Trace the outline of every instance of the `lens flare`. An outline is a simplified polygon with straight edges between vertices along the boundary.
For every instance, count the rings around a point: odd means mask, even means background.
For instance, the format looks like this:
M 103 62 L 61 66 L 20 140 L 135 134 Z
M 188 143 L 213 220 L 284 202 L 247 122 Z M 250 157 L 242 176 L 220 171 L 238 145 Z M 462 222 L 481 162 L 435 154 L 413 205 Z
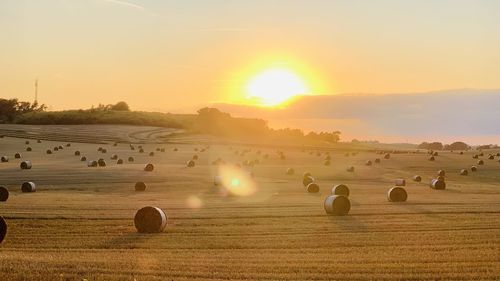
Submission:
M 190 208 L 194 209 L 198 209 L 202 207 L 203 203 L 201 199 L 199 197 L 192 195 L 193 196 L 189 196 L 186 201 L 186 205 Z
M 254 194 L 257 190 L 257 186 L 252 178 L 249 173 L 240 168 L 233 166 L 227 165 L 223 165 L 219 167 L 219 175 L 221 180 L 222 186 L 229 194 L 236 196 L 248 196 Z

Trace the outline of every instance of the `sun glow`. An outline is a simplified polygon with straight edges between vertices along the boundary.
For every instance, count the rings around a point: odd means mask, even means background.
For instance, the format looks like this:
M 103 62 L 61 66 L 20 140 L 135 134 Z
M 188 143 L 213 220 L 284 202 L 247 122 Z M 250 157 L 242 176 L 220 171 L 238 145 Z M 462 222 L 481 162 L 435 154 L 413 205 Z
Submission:
M 247 83 L 246 90 L 247 98 L 261 105 L 268 106 L 274 106 L 279 105 L 298 95 L 303 95 L 308 93 L 309 89 L 300 77 L 290 70 L 283 68 L 271 68 L 263 71 L 255 76 Z

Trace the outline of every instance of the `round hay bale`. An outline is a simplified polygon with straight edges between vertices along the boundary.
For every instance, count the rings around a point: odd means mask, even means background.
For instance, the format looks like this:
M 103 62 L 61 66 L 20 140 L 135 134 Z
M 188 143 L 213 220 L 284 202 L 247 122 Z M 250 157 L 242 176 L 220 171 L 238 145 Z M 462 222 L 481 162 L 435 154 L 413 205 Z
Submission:
M 477 171 L 477 167 L 475 166 L 471 166 L 471 170 L 472 172 L 476 172 Z
M 329 160 L 325 160 L 324 163 L 325 166 L 330 166 L 330 164 L 331 164 Z
M 143 182 L 136 182 L 135 187 L 135 191 L 145 191 L 146 189 L 146 184 Z
M 100 147 L 96 150 L 99 152 L 100 152 L 104 149 L 101 147 Z
M 34 182 L 23 182 L 21 186 L 21 191 L 27 193 L 32 192 L 36 192 L 36 186 Z
M 87 161 L 87 158 L 84 156 L 83 155 L 80 159 L 80 161 Z
M 88 161 L 87 164 L 88 167 L 96 167 L 98 166 L 98 162 L 94 160 L 90 160 L 92 161 Z
M 134 157 L 130 156 L 129 158 L 128 156 L 128 162 L 134 162 L 135 161 Z
M 178 151 L 178 148 L 174 148 L 173 151 Z
M 124 163 L 123 159 L 118 159 L 116 164 L 120 165 Z
M 330 155 L 326 155 L 328 156 L 325 156 L 325 160 L 331 160 L 331 156 Z
M 482 152 L 478 155 L 482 157 L 483 155 L 484 157 L 484 153 Z
M 54 147 L 53 150 L 54 151 L 58 151 L 60 149 L 58 147 Z
M 387 153 L 384 155 L 384 159 L 390 159 L 390 155 L 391 154 Z
M 445 171 L 443 170 L 439 170 L 437 174 L 439 176 L 443 176 L 444 178 L 445 174 Z
M 162 232 L 165 228 L 167 224 L 167 220 L 168 218 L 166 214 L 161 208 L 148 206 L 140 209 L 136 213 L 134 219 L 134 224 L 136 228 L 139 233 L 157 233 Z
M 367 160 L 365 163 L 366 166 L 371 166 L 372 165 L 372 161 L 371 160 Z
M 118 159 L 118 155 L 117 154 L 113 154 L 110 158 L 112 160 L 117 160 Z
M 446 183 L 443 181 L 439 179 L 432 179 L 430 182 L 430 187 L 433 189 L 442 190 L 446 188 Z
M 37 143 L 42 143 L 42 141 L 41 140 L 37 140 Z
M 104 147 L 101 151 L 101 153 L 106 154 L 107 153 L 107 149 L 104 149 Z
M 380 163 L 381 163 L 381 162 L 380 158 L 376 158 L 374 161 L 374 163 L 378 163 L 376 164 Z
M 435 161 L 435 157 L 433 156 L 431 156 L 431 158 L 430 156 L 428 160 L 431 161 Z
M 9 157 L 7 156 L 2 156 L 0 159 L 1 162 L 8 162 L 9 161 Z
M 104 159 L 100 158 L 97 162 L 99 167 L 106 167 L 106 163 Z
M 463 169 L 460 171 L 460 175 L 465 176 L 469 175 L 468 174 L 468 170 L 467 169 Z
M 309 184 L 314 182 L 316 180 L 311 176 L 305 176 L 303 179 L 303 186 L 305 186 L 305 187 L 309 185 Z
M 313 175 L 309 172 L 304 172 L 303 174 L 303 178 L 308 177 L 309 175 L 309 177 Z
M 31 161 L 27 160 L 23 161 L 20 164 L 20 168 L 23 169 L 30 169 L 32 168 L 32 164 Z
M 150 172 L 154 170 L 154 165 L 150 163 L 149 163 L 145 166 L 144 171 L 146 171 Z
M 407 199 L 407 193 L 405 189 L 401 187 L 394 187 L 390 189 L 387 194 L 388 200 L 390 202 L 405 202 Z
M 336 215 L 341 216 L 346 215 L 349 213 L 351 206 L 349 199 L 347 197 L 340 195 L 330 195 L 325 199 L 324 204 L 324 208 L 327 214 L 332 215 Z
M 80 156 L 81 154 L 81 152 L 79 151 L 75 151 L 74 154 L 76 156 Z
M 28 141 L 25 141 L 25 144 L 28 145 L 30 144 L 30 141 L 26 140 Z
M 154 152 L 150 152 L 149 155 L 151 157 L 153 157 L 155 155 Z
M 295 170 L 292 168 L 288 168 L 286 172 L 286 175 L 294 175 L 295 174 Z
M 118 143 L 116 141 L 113 145 L 114 147 L 118 146 Z
M 63 150 L 64 149 L 62 145 L 59 145 L 58 148 L 59 150 Z
M 490 160 L 494 160 L 494 155 L 489 155 L 488 158 Z
M 52 150 L 48 149 L 47 151 L 46 149 L 46 154 L 52 154 Z
M 187 167 L 194 167 L 195 165 L 195 161 L 194 160 L 190 160 L 188 161 L 187 162 Z
M 32 150 L 32 148 L 31 147 L 27 147 L 26 150 L 27 152 L 31 152 Z
M 0 216 L 0 243 L 2 243 L 5 238 L 5 237 L 7 233 L 7 226 L 6 222 L 4 218 Z
M 406 186 L 406 182 L 405 179 L 395 179 L 394 182 L 395 186 Z
M 144 149 L 142 148 L 140 148 L 139 153 L 144 153 Z
M 319 185 L 313 182 L 307 185 L 307 192 L 310 193 L 318 193 L 319 191 Z
M 354 172 L 355 171 L 355 167 L 354 166 L 350 166 L 345 170 L 348 172 Z
M 21 158 L 21 154 L 20 153 L 16 153 L 14 156 L 15 159 L 20 159 Z
M 347 197 L 349 197 L 350 192 L 348 187 L 346 185 L 342 184 L 337 184 L 339 185 L 335 185 L 332 189 L 332 194 L 335 195 L 341 195 Z
M 192 160 L 198 160 L 199 159 L 198 155 L 194 154 L 196 155 L 193 155 Z
M 67 147 L 71 147 L 71 143 L 67 143 L 66 146 Z
M 477 164 L 480 165 L 484 165 L 484 161 L 482 160 L 478 160 Z
M 478 159 L 479 157 L 479 155 L 475 154 L 477 155 L 473 155 L 472 158 L 474 159 Z
M 8 200 L 9 196 L 9 192 L 7 188 L 3 186 L 0 186 L 0 202 L 6 202 Z
M 161 148 L 160 151 L 160 152 L 164 153 L 162 152 L 165 152 L 165 148 Z
M 157 152 L 160 152 L 161 149 L 158 147 L 156 149 Z
M 437 177 L 438 181 L 445 181 L 445 177 L 443 176 L 439 176 Z
M 413 176 L 413 181 L 417 182 L 421 182 L 422 178 L 420 177 L 422 176 L 417 175 Z

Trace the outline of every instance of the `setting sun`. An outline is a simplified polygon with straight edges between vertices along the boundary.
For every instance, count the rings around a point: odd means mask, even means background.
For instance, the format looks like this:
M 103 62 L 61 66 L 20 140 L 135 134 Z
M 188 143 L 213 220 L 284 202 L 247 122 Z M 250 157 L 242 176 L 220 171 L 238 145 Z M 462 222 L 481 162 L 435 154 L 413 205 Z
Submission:
M 282 103 L 297 95 L 302 95 L 308 93 L 308 88 L 299 76 L 289 70 L 281 68 L 275 68 L 273 69 L 269 69 L 262 72 L 253 77 L 248 83 L 246 88 L 247 98 L 256 100 L 260 104 L 266 106 L 274 106 Z

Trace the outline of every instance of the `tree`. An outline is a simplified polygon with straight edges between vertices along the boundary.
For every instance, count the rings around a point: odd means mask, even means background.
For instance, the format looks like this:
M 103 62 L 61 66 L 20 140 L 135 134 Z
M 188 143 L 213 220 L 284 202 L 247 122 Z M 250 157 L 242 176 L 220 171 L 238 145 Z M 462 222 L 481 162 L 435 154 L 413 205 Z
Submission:
M 123 101 L 121 101 L 117 103 L 116 104 L 111 106 L 111 110 L 120 111 L 130 111 L 129 105 L 125 102 Z
M 458 141 L 460 142 L 455 142 L 449 145 L 445 145 L 444 149 L 447 150 L 467 150 L 469 147 L 466 143 L 462 142 Z

